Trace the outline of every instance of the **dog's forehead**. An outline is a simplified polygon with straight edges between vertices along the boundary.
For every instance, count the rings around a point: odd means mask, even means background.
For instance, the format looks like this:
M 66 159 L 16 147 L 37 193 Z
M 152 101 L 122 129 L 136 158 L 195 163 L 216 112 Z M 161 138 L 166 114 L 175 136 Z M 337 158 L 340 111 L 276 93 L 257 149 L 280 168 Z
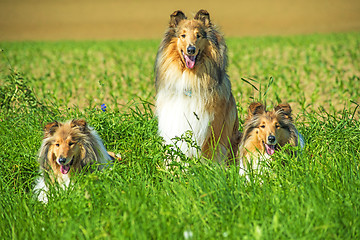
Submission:
M 59 129 L 56 135 L 57 142 L 58 141 L 67 142 L 72 140 L 73 138 L 73 129 L 69 126 L 65 125 Z
M 199 31 L 201 30 L 203 26 L 200 21 L 192 19 L 190 20 L 184 20 L 180 23 L 178 27 L 178 31 Z
M 277 114 L 273 111 L 269 112 L 267 112 L 267 115 L 270 120 L 273 121 L 277 119 Z
M 263 114 L 259 119 L 260 122 L 262 123 L 266 123 L 270 124 L 278 122 L 277 121 L 277 117 L 275 113 L 271 112 L 267 112 Z
M 69 136 L 66 132 L 61 132 L 57 135 L 56 140 L 56 141 L 60 143 L 65 142 L 63 143 L 69 142 L 73 140 L 73 138 L 70 134 Z

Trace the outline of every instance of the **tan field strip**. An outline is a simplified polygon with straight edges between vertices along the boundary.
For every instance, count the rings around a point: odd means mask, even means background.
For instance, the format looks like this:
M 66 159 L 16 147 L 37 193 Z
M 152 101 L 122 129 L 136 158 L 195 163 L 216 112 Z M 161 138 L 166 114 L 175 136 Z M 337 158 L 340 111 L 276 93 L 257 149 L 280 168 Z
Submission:
M 241 1 L 237 0 L 221 1 L 208 0 L 204 1 L 172 1 L 164 0 L 156 1 L 136 0 L 128 1 L 104 0 L 100 1 L 90 0 L 60 0 L 56 1 L 40 0 L 0 0 L 0 41 L 27 40 L 98 39 L 138 39 L 161 38 L 166 27 L 170 15 L 174 10 L 181 9 L 190 16 L 200 9 L 208 10 L 214 22 L 221 27 L 226 36 L 290 35 L 299 34 L 360 31 L 360 0 L 249 0 Z

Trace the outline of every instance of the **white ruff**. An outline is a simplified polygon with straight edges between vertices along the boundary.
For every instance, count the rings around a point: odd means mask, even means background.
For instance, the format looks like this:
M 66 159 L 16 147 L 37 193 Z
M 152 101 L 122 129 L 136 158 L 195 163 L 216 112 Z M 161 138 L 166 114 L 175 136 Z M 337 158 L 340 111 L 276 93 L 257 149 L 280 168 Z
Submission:
M 157 108 L 156 111 L 158 117 L 159 135 L 163 137 L 166 144 L 175 145 L 175 144 L 189 157 L 198 156 L 199 152 L 194 148 L 188 146 L 186 142 L 176 142 L 173 138 L 182 136 L 185 132 L 190 131 L 193 133 L 193 140 L 201 147 L 209 135 L 210 129 L 210 124 L 214 118 L 214 113 L 207 112 L 205 105 L 206 101 L 206 97 L 203 93 L 199 92 L 192 88 L 190 82 L 194 80 L 194 75 L 189 75 L 188 73 L 184 73 L 176 79 L 170 72 L 167 76 L 169 80 L 165 86 L 158 91 L 156 104 Z M 198 83 L 202 79 L 196 79 Z
M 48 199 L 47 194 L 48 190 L 49 190 L 44 178 L 43 174 L 45 173 L 41 172 L 41 176 L 37 178 L 36 183 L 34 188 L 34 192 L 37 194 L 38 194 L 38 201 L 42 202 L 46 204 L 48 203 Z M 57 181 L 62 189 L 66 189 L 70 184 L 70 179 L 68 175 L 67 174 L 63 174 L 57 178 Z
M 64 189 L 66 189 L 66 187 L 69 187 L 70 181 L 69 175 L 67 174 L 64 174 L 60 175 L 57 179 L 57 180 L 60 186 Z
M 243 161 L 243 159 L 240 159 L 240 167 L 239 174 L 242 175 L 243 175 L 249 172 L 251 168 L 254 172 L 258 173 L 262 173 L 261 172 L 266 165 L 265 164 L 263 165 L 260 163 L 265 163 L 271 159 L 271 156 L 266 153 L 266 152 L 263 154 L 259 152 L 257 152 L 253 154 L 252 153 L 248 156 L 246 160 L 247 161 L 247 165 L 245 168 Z
M 36 179 L 36 184 L 34 188 L 34 191 L 37 195 L 38 193 L 38 201 L 42 202 L 46 204 L 48 201 L 48 199 L 46 193 L 48 190 L 48 188 L 46 184 L 45 185 L 45 180 L 43 176 L 40 177 Z

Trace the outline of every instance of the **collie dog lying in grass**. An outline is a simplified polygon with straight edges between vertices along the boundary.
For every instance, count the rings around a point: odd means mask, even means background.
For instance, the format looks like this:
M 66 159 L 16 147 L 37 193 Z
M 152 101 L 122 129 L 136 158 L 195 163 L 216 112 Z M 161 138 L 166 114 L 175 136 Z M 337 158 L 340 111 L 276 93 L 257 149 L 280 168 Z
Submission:
M 48 184 L 52 184 L 56 183 L 63 187 L 69 185 L 70 179 L 73 174 L 84 171 L 90 171 L 94 169 L 90 166 L 93 164 L 97 164 L 97 169 L 102 170 L 105 165 L 113 159 L 106 150 L 101 139 L 98 135 L 95 130 L 88 126 L 85 120 L 72 120 L 65 123 L 54 122 L 46 125 L 44 131 L 44 136 L 41 147 L 39 151 L 39 156 L 38 160 L 40 164 L 40 171 L 41 175 L 37 180 L 34 191 L 38 193 L 38 200 L 47 203 L 47 198 Z
M 294 124 L 291 112 L 292 112 L 290 105 L 286 103 L 277 105 L 273 111 L 266 111 L 265 105 L 258 103 L 253 103 L 249 106 L 248 115 L 245 121 L 242 138 L 239 149 L 240 161 L 240 174 L 244 174 L 250 167 L 253 169 L 257 169 L 261 161 L 265 161 L 271 158 L 272 155 L 287 144 L 294 146 L 304 147 L 304 139 L 298 132 Z M 292 154 L 296 154 L 296 152 L 292 152 Z
M 156 114 L 158 118 L 158 127 L 159 135 L 163 137 L 166 144 L 172 145 L 179 149 L 188 157 L 201 156 L 223 163 L 236 156 L 240 138 L 239 125 L 236 104 L 231 91 L 231 84 L 226 72 L 227 64 L 227 48 L 223 37 L 212 23 L 208 12 L 204 10 L 199 10 L 193 19 L 187 19 L 183 11 L 176 11 L 170 15 L 170 23 L 158 51 L 155 64 L 156 86 L 157 93 L 156 100 Z M 193 140 L 199 148 L 180 141 L 173 140 L 190 131 Z

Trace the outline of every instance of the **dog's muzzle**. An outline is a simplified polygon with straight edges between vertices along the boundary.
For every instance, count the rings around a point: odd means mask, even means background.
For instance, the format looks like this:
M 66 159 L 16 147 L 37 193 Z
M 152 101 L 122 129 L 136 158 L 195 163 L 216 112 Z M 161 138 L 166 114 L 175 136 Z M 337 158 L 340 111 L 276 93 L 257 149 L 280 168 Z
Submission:
M 58 162 L 62 165 L 64 165 L 66 162 L 66 158 L 59 158 Z
M 276 137 L 272 135 L 269 135 L 268 138 L 268 143 L 272 144 L 275 143 L 276 139 Z
M 191 45 L 187 47 L 187 54 L 193 55 L 193 53 L 194 55 L 196 51 L 196 47 L 195 46 L 191 46 Z

